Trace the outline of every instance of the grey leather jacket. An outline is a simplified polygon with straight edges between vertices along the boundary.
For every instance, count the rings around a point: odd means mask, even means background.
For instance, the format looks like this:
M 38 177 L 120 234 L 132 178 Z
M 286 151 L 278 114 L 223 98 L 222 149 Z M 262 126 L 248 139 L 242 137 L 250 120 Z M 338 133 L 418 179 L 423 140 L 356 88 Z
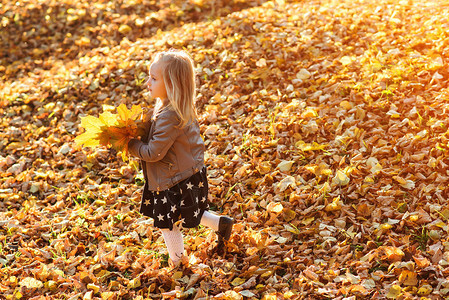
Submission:
M 129 153 L 140 158 L 145 179 L 144 193 L 146 190 L 155 191 L 161 191 L 166 190 L 181 181 L 196 173 L 204 167 L 204 157 L 205 145 L 200 133 L 198 122 L 187 125 L 183 128 L 179 128 L 179 119 L 177 115 L 173 110 L 165 109 L 149 122 L 148 133 L 141 140 L 133 139 L 128 143 Z

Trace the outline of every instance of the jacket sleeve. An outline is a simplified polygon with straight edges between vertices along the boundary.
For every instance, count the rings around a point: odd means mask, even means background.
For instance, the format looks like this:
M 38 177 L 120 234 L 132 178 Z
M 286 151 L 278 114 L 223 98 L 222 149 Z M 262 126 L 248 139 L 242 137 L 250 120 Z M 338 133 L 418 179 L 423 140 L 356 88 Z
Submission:
M 137 139 L 132 139 L 128 144 L 129 153 L 147 162 L 154 162 L 162 159 L 173 144 L 179 133 L 177 126 L 180 123 L 175 113 L 163 113 L 157 117 L 152 126 L 154 126 L 154 131 L 147 144 Z

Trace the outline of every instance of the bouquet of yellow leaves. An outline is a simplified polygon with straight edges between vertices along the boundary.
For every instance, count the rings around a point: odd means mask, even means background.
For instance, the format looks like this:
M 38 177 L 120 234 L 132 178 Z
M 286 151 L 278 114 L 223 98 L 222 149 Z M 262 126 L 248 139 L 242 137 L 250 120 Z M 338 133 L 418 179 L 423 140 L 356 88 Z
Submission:
M 98 118 L 93 116 L 81 117 L 81 125 L 85 130 L 85 132 L 75 138 L 75 142 L 79 145 L 92 148 L 99 146 L 104 146 L 112 148 L 122 153 L 122 159 L 126 161 L 128 154 L 128 143 L 132 138 L 136 138 L 142 135 L 144 131 L 143 110 L 139 105 L 134 105 L 130 110 L 123 104 L 117 107 L 117 112 L 116 114 L 106 111 L 100 114 Z

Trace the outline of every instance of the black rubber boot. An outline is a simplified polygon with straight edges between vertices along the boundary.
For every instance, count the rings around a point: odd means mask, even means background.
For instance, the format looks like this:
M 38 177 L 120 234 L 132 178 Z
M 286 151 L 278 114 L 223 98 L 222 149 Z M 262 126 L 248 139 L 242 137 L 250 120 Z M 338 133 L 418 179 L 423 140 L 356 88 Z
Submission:
M 217 234 L 218 234 L 218 243 L 220 244 L 224 242 L 222 241 L 226 241 L 229 240 L 231 234 L 234 221 L 232 218 L 225 216 L 221 216 L 219 222 L 219 226 Z

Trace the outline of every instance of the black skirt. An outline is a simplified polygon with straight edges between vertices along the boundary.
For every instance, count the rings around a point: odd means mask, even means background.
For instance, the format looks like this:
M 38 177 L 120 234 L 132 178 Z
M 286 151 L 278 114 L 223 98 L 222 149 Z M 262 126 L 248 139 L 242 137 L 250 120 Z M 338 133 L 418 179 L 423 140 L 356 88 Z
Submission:
M 209 205 L 207 197 L 208 195 L 208 184 L 205 166 L 201 171 L 182 181 L 167 190 L 158 192 L 148 190 L 144 188 L 140 210 L 143 215 L 153 218 L 155 227 L 163 229 L 168 229 L 172 230 L 173 224 L 180 220 L 183 227 L 188 228 L 198 227 L 204 211 L 208 209 Z

